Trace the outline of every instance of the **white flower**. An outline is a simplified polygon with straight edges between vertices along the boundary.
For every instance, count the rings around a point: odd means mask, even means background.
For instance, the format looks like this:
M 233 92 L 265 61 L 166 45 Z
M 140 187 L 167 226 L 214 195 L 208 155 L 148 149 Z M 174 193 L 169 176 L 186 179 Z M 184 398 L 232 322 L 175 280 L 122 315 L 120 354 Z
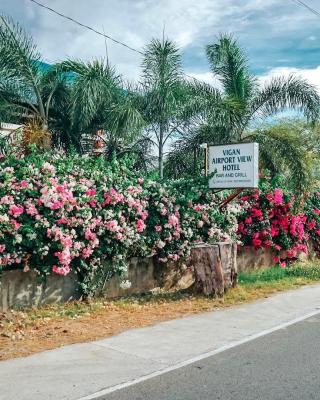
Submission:
M 165 247 L 165 242 L 164 242 L 161 240 L 160 239 L 157 243 L 157 247 L 161 249 L 164 247 Z
M 122 289 L 127 289 L 131 288 L 131 284 L 132 285 L 130 281 L 128 280 L 123 280 L 122 282 L 121 280 L 120 287 Z
M 21 243 L 23 238 L 22 235 L 18 234 L 16 236 L 15 234 L 15 239 L 16 243 Z

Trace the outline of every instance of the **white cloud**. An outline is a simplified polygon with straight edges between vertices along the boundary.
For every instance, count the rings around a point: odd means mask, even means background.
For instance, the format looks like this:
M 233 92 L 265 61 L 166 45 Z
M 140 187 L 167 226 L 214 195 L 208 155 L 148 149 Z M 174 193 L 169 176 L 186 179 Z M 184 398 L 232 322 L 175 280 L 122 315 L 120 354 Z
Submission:
M 233 29 L 231 25 L 225 26 L 224 20 L 233 21 L 237 26 L 236 14 L 245 14 L 254 10 L 260 10 L 270 7 L 277 0 L 247 0 L 245 4 L 232 0 L 215 1 L 209 0 L 202 0 L 198 2 L 191 0 L 110 0 L 106 2 L 98 0 L 77 0 L 77 4 L 61 0 L 51 0 L 49 5 L 54 9 L 96 29 L 102 31 L 131 46 L 140 50 L 154 37 L 161 37 L 164 29 L 166 36 L 176 41 L 179 46 L 183 49 L 190 45 L 202 47 L 201 39 L 206 36 L 212 39 L 222 31 Z M 93 33 L 45 10 L 26 0 L 17 7 L 12 5 L 12 0 L 3 0 L 4 4 L 4 11 L 16 17 L 35 38 L 37 44 L 48 62 L 53 62 L 69 57 L 88 59 L 95 57 L 103 57 L 105 53 L 104 39 Z M 118 70 L 130 79 L 135 78 L 139 72 L 139 68 L 141 57 L 127 49 L 108 41 L 108 49 L 111 62 L 116 64 Z
M 314 65 L 317 51 L 307 53 L 306 47 L 315 48 L 320 34 L 320 26 L 316 17 L 292 3 L 275 0 L 203 0 L 199 1 L 189 0 L 79 0 L 75 1 L 55 0 L 42 0 L 45 4 L 96 29 L 101 31 L 140 50 L 154 37 L 161 37 L 164 29 L 166 36 L 176 41 L 182 50 L 187 71 L 195 71 L 195 76 L 200 74 L 199 79 L 211 82 L 212 76 L 208 73 L 198 73 L 208 68 L 204 53 L 204 45 L 214 40 L 220 32 L 234 32 L 245 49 L 249 51 L 251 66 L 258 71 L 266 70 L 267 66 L 273 67 L 279 65 L 279 60 L 288 59 L 284 64 L 299 67 L 305 51 L 311 61 L 308 65 Z M 44 57 L 49 62 L 59 61 L 67 57 L 86 59 L 105 56 L 105 44 L 103 38 L 28 1 L 1 0 L 1 12 L 11 15 L 32 34 Z M 108 52 L 111 61 L 126 78 L 137 79 L 140 71 L 141 55 L 108 41 Z
M 213 86 L 218 89 L 222 89 L 222 86 L 220 82 L 211 72 L 197 73 L 192 72 L 188 72 L 187 75 L 193 77 L 198 80 L 209 84 Z
M 320 93 L 320 65 L 315 68 L 311 69 L 302 69 L 290 67 L 280 67 L 271 69 L 267 74 L 260 77 L 259 81 L 263 84 L 267 83 L 271 78 L 278 76 L 283 76 L 287 77 L 290 75 L 298 76 L 304 79 L 311 84 L 315 86 Z

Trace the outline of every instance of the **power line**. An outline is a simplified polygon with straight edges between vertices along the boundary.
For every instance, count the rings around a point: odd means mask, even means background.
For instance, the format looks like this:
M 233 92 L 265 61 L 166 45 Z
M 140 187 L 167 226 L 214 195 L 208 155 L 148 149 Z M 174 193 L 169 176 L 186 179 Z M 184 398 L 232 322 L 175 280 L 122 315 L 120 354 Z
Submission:
M 292 0 L 295 4 L 299 5 L 307 9 L 314 14 L 319 17 L 320 17 L 320 12 L 310 6 L 301 0 Z
M 143 54 L 143 52 L 132 47 L 116 39 L 97 30 L 72 18 L 49 7 L 35 0 L 29 0 L 33 3 L 55 14 L 72 22 L 95 33 L 108 39 L 133 51 L 140 54 Z
M 116 43 L 117 44 L 121 45 L 135 52 L 143 55 L 143 52 L 134 48 L 130 46 L 125 43 L 113 38 L 112 37 L 93 28 L 74 19 L 51 8 L 35 0 L 28 0 L 35 4 L 53 13 L 74 23 L 95 33 Z M 192 76 L 185 74 L 185 76 L 201 83 L 205 83 L 204 82 Z

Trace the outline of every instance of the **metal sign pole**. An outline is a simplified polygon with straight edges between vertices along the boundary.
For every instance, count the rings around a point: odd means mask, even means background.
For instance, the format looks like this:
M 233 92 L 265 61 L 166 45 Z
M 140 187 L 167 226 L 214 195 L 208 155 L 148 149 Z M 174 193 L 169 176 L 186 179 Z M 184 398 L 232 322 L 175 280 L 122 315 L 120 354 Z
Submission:
M 200 149 L 201 148 L 205 150 L 204 170 L 206 178 L 208 175 L 208 145 L 207 143 L 203 143 L 200 145 Z

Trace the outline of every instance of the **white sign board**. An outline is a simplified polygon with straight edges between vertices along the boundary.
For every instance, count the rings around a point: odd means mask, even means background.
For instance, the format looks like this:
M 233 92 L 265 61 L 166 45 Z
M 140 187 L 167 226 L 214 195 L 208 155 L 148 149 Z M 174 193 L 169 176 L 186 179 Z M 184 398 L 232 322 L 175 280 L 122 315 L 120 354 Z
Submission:
M 209 147 L 208 163 L 209 165 L 209 173 L 215 172 L 214 177 L 210 179 L 208 187 L 217 189 L 232 188 L 258 188 L 258 155 L 259 147 L 258 143 L 243 143 L 241 144 L 236 144 L 213 146 Z

